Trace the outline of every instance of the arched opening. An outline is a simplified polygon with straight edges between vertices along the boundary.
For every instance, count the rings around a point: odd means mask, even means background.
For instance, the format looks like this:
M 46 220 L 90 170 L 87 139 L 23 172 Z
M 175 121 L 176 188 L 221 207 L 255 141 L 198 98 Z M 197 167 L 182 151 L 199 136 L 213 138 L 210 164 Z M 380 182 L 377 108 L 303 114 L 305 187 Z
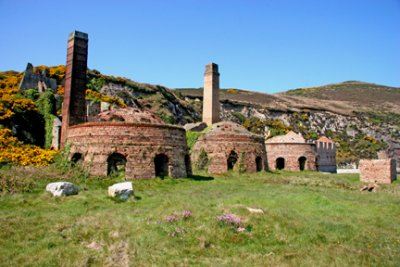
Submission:
M 285 159 L 281 157 L 280 157 L 276 159 L 276 169 L 281 170 L 283 170 L 285 167 Z
M 237 162 L 238 160 L 238 156 L 236 152 L 235 151 L 231 151 L 228 157 L 227 162 L 228 170 L 232 170 Z
M 107 175 L 116 175 L 123 174 L 125 173 L 126 161 L 127 163 L 126 157 L 119 153 L 114 153 L 110 155 L 107 160 Z
M 257 158 L 256 156 L 256 168 L 257 172 L 263 171 L 262 170 L 263 165 L 262 163 L 262 159 L 259 155 Z
M 299 168 L 301 172 L 302 171 L 305 170 L 306 162 L 307 158 L 306 160 L 306 157 L 303 156 L 298 159 L 299 164 Z
M 161 177 L 162 178 L 165 176 L 169 176 L 168 165 L 168 157 L 164 154 L 158 154 L 154 159 L 155 169 L 155 173 L 157 177 Z
M 74 153 L 71 158 L 71 161 L 73 165 L 80 163 L 83 161 L 83 155 L 80 153 Z
M 188 177 L 192 175 L 191 160 L 189 155 L 185 155 L 185 163 L 186 173 Z

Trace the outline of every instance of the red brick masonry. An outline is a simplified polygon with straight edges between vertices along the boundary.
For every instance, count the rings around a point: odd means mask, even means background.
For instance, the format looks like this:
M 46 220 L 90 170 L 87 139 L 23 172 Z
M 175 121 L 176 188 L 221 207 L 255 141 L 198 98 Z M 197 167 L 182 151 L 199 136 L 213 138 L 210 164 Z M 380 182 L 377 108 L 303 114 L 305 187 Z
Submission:
M 257 171 L 257 165 L 256 161 L 259 160 L 259 170 L 266 170 L 266 163 L 264 138 L 249 132 L 241 126 L 231 122 L 219 122 L 221 123 L 214 124 L 210 130 L 198 139 L 198 140 L 193 147 L 191 155 L 192 161 L 195 164 L 198 160 L 202 150 L 203 150 L 207 153 L 209 160 L 207 171 L 212 174 L 220 174 L 228 171 L 228 157 L 233 151 L 238 156 L 238 160 L 236 164 L 242 164 L 243 169 L 247 172 L 252 173 Z
M 125 179 L 151 178 L 155 177 L 155 168 L 154 159 L 157 154 L 165 154 L 168 158 L 168 172 L 170 177 L 186 177 L 190 162 L 187 146 L 185 130 L 181 127 L 169 125 L 156 124 L 136 123 L 96 122 L 98 123 L 86 123 L 69 127 L 67 134 L 67 141 L 70 146 L 70 159 L 77 153 L 83 155 L 83 162 L 84 166 L 89 168 L 91 175 L 98 175 L 103 176 L 107 175 L 107 160 L 110 155 L 117 152 L 126 158 Z
M 360 180 L 363 182 L 373 182 L 389 184 L 396 179 L 396 161 L 393 159 L 378 159 L 368 160 L 364 159 L 359 161 Z

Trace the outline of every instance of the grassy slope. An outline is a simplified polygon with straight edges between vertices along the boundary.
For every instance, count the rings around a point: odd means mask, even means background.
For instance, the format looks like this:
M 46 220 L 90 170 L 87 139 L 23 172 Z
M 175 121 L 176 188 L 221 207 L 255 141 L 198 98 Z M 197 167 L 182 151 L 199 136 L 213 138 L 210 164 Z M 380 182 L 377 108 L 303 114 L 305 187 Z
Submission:
M 134 181 L 136 199 L 123 203 L 113 201 L 106 196 L 106 187 L 117 180 L 108 179 L 104 180 L 92 179 L 80 185 L 87 189 L 76 196 L 55 199 L 43 191 L 47 180 L 40 180 L 33 193 L 0 196 L 0 262 L 5 266 L 26 265 L 41 266 L 126 265 L 147 266 L 151 265 L 256 266 L 274 265 L 285 266 L 396 266 L 400 261 L 399 217 L 400 211 L 400 187 L 398 183 L 382 187 L 378 193 L 362 193 L 357 190 L 360 186 L 357 175 L 330 175 L 318 173 L 283 173 L 265 173 L 250 175 L 229 175 L 214 177 L 197 176 L 193 179 L 175 179 Z M 224 213 L 240 214 L 245 226 L 251 225 L 251 231 L 237 233 L 231 227 L 219 224 L 215 218 Z M 187 220 L 180 219 L 176 222 L 166 222 L 166 216 L 189 209 L 194 215 Z M 266 214 L 256 215 L 248 212 L 246 207 L 263 208 Z M 95 248 L 87 248 L 90 243 Z

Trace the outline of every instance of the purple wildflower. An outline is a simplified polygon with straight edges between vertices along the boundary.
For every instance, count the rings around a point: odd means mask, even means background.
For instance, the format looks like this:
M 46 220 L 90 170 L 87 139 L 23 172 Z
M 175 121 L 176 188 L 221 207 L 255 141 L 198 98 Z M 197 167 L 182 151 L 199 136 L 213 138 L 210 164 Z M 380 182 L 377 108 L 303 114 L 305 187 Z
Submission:
M 178 217 L 174 214 L 167 216 L 166 219 L 167 222 L 173 222 L 177 221 Z
M 184 212 L 183 210 L 181 214 L 183 218 L 183 219 L 187 219 L 191 217 L 192 217 L 192 212 L 188 210 L 184 210 Z
M 240 226 L 241 222 L 241 221 L 240 217 L 234 214 L 224 214 L 222 215 L 217 217 L 217 220 L 226 224 L 236 226 Z

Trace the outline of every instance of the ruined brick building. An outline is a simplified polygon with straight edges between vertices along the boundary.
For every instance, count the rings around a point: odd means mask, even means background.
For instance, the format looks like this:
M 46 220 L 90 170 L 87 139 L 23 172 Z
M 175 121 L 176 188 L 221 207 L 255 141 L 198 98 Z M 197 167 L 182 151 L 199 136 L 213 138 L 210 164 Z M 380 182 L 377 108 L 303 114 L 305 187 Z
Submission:
M 97 122 L 87 122 L 85 94 L 88 46 L 88 34 L 75 31 L 69 35 L 67 55 L 65 89 L 62 116 L 61 146 L 69 145 L 69 157 L 73 162 L 82 161 L 83 165 L 89 169 L 91 174 L 104 176 L 122 168 L 125 168 L 125 179 L 151 178 L 157 176 L 185 177 L 191 174 L 190 159 L 187 146 L 185 131 L 182 127 L 164 124 L 161 120 L 152 114 L 135 109 L 128 109 L 124 112 L 116 111 L 112 113 L 100 114 Z
M 47 90 L 48 89 L 52 89 L 54 92 L 57 88 L 57 83 L 55 79 L 49 78 L 45 69 L 41 72 L 34 72 L 33 65 L 30 63 L 28 63 L 21 81 L 19 87 L 22 90 L 34 88 L 38 88 L 38 92 L 41 93 Z
M 306 143 L 305 139 L 300 135 L 291 131 L 285 135 L 281 136 L 276 136 L 266 140 L 266 147 L 268 162 L 268 166 L 270 171 L 279 170 L 283 170 L 283 169 L 292 171 L 301 170 L 316 170 L 316 159 L 317 155 L 315 149 L 315 144 Z
M 212 174 L 219 174 L 236 169 L 241 172 L 247 172 L 251 173 L 259 171 L 266 170 L 266 157 L 264 141 L 263 137 L 252 133 L 247 130 L 242 126 L 232 122 L 220 122 L 212 125 L 210 129 L 203 135 L 198 140 L 193 147 L 191 155 L 193 163 L 197 164 L 196 169 L 205 169 Z
M 87 113 L 85 96 L 88 46 L 88 35 L 77 31 L 70 34 L 68 41 L 65 87 L 61 131 L 61 146 L 68 144 L 70 151 L 69 156 L 72 161 L 82 161 L 83 165 L 89 169 L 92 175 L 107 175 L 124 167 L 126 179 L 150 178 L 158 176 L 185 177 L 191 174 L 192 167 L 205 170 L 212 174 L 224 173 L 232 169 L 242 172 L 252 172 L 281 169 L 290 170 L 315 170 L 336 172 L 336 145 L 326 137 L 320 138 L 316 144 L 305 142 L 304 138 L 293 132 L 266 140 L 261 136 L 251 133 L 242 126 L 231 122 L 219 122 L 220 103 L 219 98 L 219 75 L 218 65 L 214 63 L 206 65 L 204 81 L 203 121 L 209 126 L 198 139 L 189 155 L 184 127 L 165 124 L 160 118 L 149 112 L 131 108 L 101 112 L 99 115 Z M 99 106 L 96 110 L 102 110 Z
M 218 64 L 211 63 L 206 66 L 204 77 L 203 104 L 203 120 L 209 127 L 203 135 L 202 134 L 192 148 L 191 158 L 195 168 L 207 170 L 210 174 L 219 174 L 227 172 L 229 170 L 237 170 L 241 172 L 252 172 L 261 171 L 266 169 L 266 157 L 264 139 L 263 137 L 250 132 L 241 125 L 231 122 L 219 122 L 220 118 L 219 112 L 220 108 L 219 97 L 219 79 Z
M 320 138 L 314 143 L 307 143 L 305 139 L 300 134 L 290 131 L 285 135 L 273 137 L 265 141 L 268 161 L 268 166 L 269 170 L 288 170 L 292 171 L 313 170 L 336 173 L 336 148 L 335 143 L 328 138 L 324 136 Z

